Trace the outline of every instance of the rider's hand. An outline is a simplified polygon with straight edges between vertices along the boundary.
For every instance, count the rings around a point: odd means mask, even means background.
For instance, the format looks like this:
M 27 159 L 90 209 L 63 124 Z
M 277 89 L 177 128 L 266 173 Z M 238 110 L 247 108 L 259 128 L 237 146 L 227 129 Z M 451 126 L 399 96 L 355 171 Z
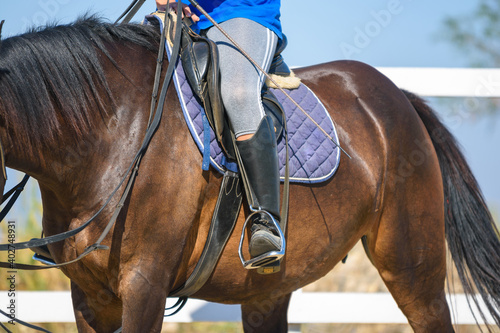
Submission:
M 194 22 L 198 22 L 200 19 L 196 14 L 192 13 L 190 7 L 182 2 L 182 12 L 183 10 L 182 17 L 184 17 L 185 16 L 191 18 Z M 166 9 L 167 0 L 156 0 L 156 3 L 158 10 L 163 11 L 167 10 Z M 169 8 L 175 12 L 177 12 L 177 5 L 176 0 L 170 0 L 169 7 Z

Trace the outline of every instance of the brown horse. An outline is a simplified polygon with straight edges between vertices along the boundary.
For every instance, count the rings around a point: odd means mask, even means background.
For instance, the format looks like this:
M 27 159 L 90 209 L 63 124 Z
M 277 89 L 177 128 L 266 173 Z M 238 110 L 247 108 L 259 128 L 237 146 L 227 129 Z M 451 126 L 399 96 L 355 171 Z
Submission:
M 192 297 L 216 302 L 242 304 L 243 325 L 246 332 L 283 332 L 287 330 L 287 307 L 293 291 L 324 276 L 363 238 L 367 254 L 415 332 L 453 332 L 444 289 L 446 271 L 445 236 L 467 292 L 475 302 L 478 291 L 498 325 L 500 321 L 499 308 L 500 264 L 497 231 L 474 179 L 453 138 L 421 99 L 402 91 L 375 69 L 358 62 L 340 61 L 299 69 L 296 74 L 319 96 L 337 124 L 340 142 L 353 158 L 342 158 L 337 174 L 325 183 L 313 185 L 292 185 L 286 255 L 279 273 L 264 276 L 243 268 L 238 257 L 239 232 L 234 233 L 207 284 Z M 93 19 L 86 19 L 70 25 L 53 27 L 4 40 L 0 48 L 0 139 L 4 146 L 7 166 L 28 173 L 38 180 L 43 200 L 43 231 L 48 236 L 76 228 L 86 221 L 100 208 L 121 179 L 140 146 L 147 126 L 159 35 L 155 28 L 135 25 L 108 25 Z M 82 332 L 112 332 L 122 326 L 125 332 L 160 332 L 166 299 L 170 291 L 181 286 L 195 266 L 205 241 L 222 177 L 216 171 L 201 171 L 201 156 L 185 124 L 175 90 L 170 86 L 162 121 L 141 163 L 138 176 L 116 223 L 104 242 L 110 249 L 96 251 L 78 262 L 61 268 L 71 280 L 72 296 L 78 329 Z M 119 200 L 113 196 L 112 201 L 86 229 L 72 238 L 48 246 L 56 262 L 64 262 L 75 258 L 97 240 Z M 235 230 L 241 230 L 246 211 L 242 210 Z

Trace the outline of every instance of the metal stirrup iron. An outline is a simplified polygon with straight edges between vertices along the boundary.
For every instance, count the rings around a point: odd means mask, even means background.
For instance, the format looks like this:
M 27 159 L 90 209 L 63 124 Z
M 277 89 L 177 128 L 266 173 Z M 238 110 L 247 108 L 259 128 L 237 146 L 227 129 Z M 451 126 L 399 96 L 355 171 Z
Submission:
M 243 226 L 242 231 L 241 237 L 238 250 L 239 256 L 244 268 L 249 269 L 256 269 L 281 259 L 285 254 L 286 245 L 285 236 L 283 233 L 279 224 L 273 216 L 273 215 L 268 212 L 264 210 L 254 210 L 247 218 Z M 277 251 L 272 251 L 264 253 L 254 258 L 247 260 L 244 257 L 242 251 L 245 235 L 247 223 L 252 219 L 254 215 L 263 213 L 270 217 L 271 221 L 278 232 L 280 240 L 280 249 Z

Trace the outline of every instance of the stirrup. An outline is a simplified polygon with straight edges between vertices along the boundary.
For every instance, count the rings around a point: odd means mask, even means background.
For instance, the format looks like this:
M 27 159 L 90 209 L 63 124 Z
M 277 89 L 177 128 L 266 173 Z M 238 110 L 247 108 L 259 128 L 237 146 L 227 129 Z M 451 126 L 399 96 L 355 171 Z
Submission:
M 286 246 L 285 237 L 278 223 L 272 214 L 266 211 L 262 210 L 258 210 L 252 212 L 247 218 L 244 224 L 242 229 L 242 233 L 239 245 L 239 249 L 238 251 L 240 259 L 245 269 L 256 269 L 276 261 L 280 259 L 284 256 Z M 248 221 L 252 219 L 252 217 L 259 213 L 263 213 L 269 216 L 274 226 L 278 232 L 280 239 L 280 250 L 267 252 L 260 255 L 247 261 L 244 257 L 242 251 L 243 244 L 247 225 Z

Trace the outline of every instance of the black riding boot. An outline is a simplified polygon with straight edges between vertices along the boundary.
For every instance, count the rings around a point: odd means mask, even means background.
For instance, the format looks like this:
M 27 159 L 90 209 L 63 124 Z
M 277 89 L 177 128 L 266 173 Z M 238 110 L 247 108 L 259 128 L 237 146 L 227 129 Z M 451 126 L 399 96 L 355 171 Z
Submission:
M 274 126 L 272 119 L 266 115 L 262 120 L 256 132 L 252 138 L 244 141 L 237 141 L 236 143 L 249 184 L 251 188 L 247 191 L 248 201 L 250 206 L 254 211 L 264 211 L 273 215 L 275 219 L 279 222 L 280 194 L 280 181 L 277 148 Z M 249 250 L 252 257 L 256 257 L 268 252 L 280 250 L 280 239 L 279 234 L 274 225 L 269 215 L 263 212 L 254 215 L 251 228 L 251 236 L 249 244 Z

